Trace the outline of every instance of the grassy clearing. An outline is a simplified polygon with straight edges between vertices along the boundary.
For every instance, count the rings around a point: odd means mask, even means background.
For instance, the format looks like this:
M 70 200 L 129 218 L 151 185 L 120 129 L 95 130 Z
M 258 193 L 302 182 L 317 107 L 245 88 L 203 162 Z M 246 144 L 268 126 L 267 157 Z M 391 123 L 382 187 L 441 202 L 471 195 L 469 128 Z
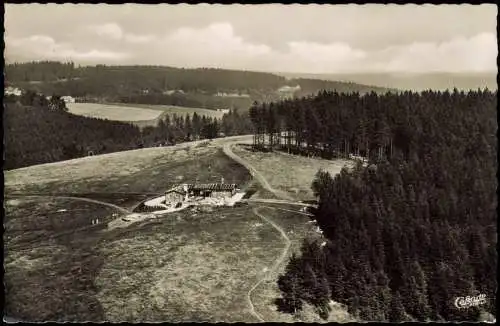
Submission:
M 8 201 L 5 255 L 6 313 L 23 320 L 36 321 L 99 321 L 103 320 L 120 321 L 243 321 L 251 319 L 246 309 L 245 291 L 259 276 L 261 266 L 270 265 L 282 244 L 277 233 L 258 224 L 259 220 L 248 207 L 218 209 L 214 210 L 181 212 L 159 219 L 134 224 L 126 229 L 106 231 L 104 226 L 76 232 L 48 240 L 49 236 L 72 227 L 90 223 L 89 218 L 98 216 L 107 222 L 111 212 L 105 207 L 88 207 L 95 204 L 58 200 L 48 203 L 39 199 L 28 201 L 17 198 Z M 32 226 L 46 217 L 51 219 L 36 230 Z M 37 231 L 35 240 L 30 236 Z
M 81 320 L 98 321 L 103 319 L 103 312 L 95 296 L 94 278 L 102 263 L 102 259 L 96 246 L 99 237 L 99 232 L 105 228 L 105 221 L 109 221 L 113 213 L 108 207 L 90 203 L 53 199 L 49 202 L 45 200 L 16 198 L 5 200 L 6 215 L 4 222 L 5 227 L 4 242 L 4 253 L 5 314 L 29 321 L 72 321 Z M 97 217 L 104 223 L 92 227 L 90 220 Z
M 21 192 L 28 193 L 64 193 L 68 194 L 83 193 L 155 193 L 162 192 L 174 184 L 182 182 L 195 182 L 197 178 L 201 182 L 219 182 L 222 176 L 229 183 L 245 184 L 250 178 L 248 172 L 242 167 L 225 156 L 222 152 L 218 143 L 214 141 L 205 146 L 200 143 L 187 143 L 172 147 L 150 148 L 95 156 L 72 160 L 28 167 L 5 172 L 5 193 Z
M 161 114 L 155 118 L 151 119 L 138 119 L 131 122 L 141 128 L 144 128 L 150 126 L 157 126 L 160 120 L 164 119 L 168 116 L 172 117 L 174 114 L 178 116 L 182 116 L 184 117 L 188 115 L 191 116 L 195 113 L 201 116 L 211 117 L 221 119 L 223 115 L 221 111 L 200 108 L 185 107 L 169 105 L 158 105 L 136 104 L 129 104 L 121 103 L 119 104 L 113 104 L 116 105 L 126 107 L 130 107 L 139 110 L 139 109 L 151 111 L 152 110 L 161 111 Z
M 111 321 L 163 321 L 174 322 L 191 321 L 228 322 L 253 320 L 248 311 L 246 293 L 264 272 L 264 268 L 271 265 L 281 250 L 283 245 L 278 233 L 260 224 L 260 219 L 252 213 L 250 207 L 221 208 L 210 211 L 185 211 L 172 214 L 165 218 L 138 224 L 125 231 L 110 232 L 106 237 L 106 247 L 102 249 L 105 262 L 96 280 L 96 285 L 99 289 L 98 297 L 106 314 L 105 319 Z
M 168 115 L 176 115 L 181 116 L 192 115 L 196 113 L 201 116 L 214 117 L 218 119 L 222 119 L 223 113 L 219 111 L 201 108 L 185 107 L 169 105 L 152 105 L 144 104 L 122 103 L 101 104 L 97 103 L 67 103 L 68 111 L 76 115 L 119 121 L 129 122 L 134 124 L 141 128 L 149 126 L 156 126 L 160 119 L 164 119 Z
M 119 121 L 135 121 L 152 120 L 157 118 L 162 114 L 157 110 L 119 105 L 114 105 L 94 103 L 67 103 L 68 111 L 73 114 L 88 117 L 98 118 Z
M 210 117 L 222 118 L 223 114 L 222 112 L 215 110 L 201 108 L 187 107 L 178 106 L 170 105 L 155 105 L 143 104 L 122 103 L 118 104 L 112 104 L 117 106 L 130 107 L 140 109 L 152 110 L 161 111 L 166 113 L 170 115 L 176 114 L 177 115 L 187 115 L 187 114 L 191 115 L 195 113 L 202 116 L 203 115 Z
M 332 175 L 336 175 L 345 164 L 353 164 L 349 161 L 345 160 L 329 160 L 292 155 L 276 152 L 272 153 L 252 152 L 248 146 L 233 146 L 233 152 L 247 161 L 266 178 L 270 185 L 275 189 L 284 191 L 297 200 L 310 200 L 314 199 L 311 188 L 311 184 L 316 173 L 320 168 L 329 171 Z

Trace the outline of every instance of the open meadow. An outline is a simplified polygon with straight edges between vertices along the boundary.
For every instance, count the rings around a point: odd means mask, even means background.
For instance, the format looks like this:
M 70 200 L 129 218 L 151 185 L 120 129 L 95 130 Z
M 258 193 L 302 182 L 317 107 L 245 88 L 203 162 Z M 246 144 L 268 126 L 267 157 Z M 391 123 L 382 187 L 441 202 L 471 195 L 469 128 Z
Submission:
M 142 128 L 149 126 L 156 126 L 160 119 L 164 119 L 168 115 L 173 116 L 174 114 L 180 116 L 192 115 L 196 113 L 201 116 L 214 117 L 218 119 L 222 118 L 223 113 L 219 111 L 201 108 L 184 107 L 169 105 L 156 105 L 140 104 L 118 103 L 107 104 L 93 103 L 66 103 L 70 113 L 77 115 L 132 123 Z
M 190 107 L 179 106 L 171 105 L 156 105 L 146 104 L 124 103 L 114 103 L 113 105 L 125 107 L 128 107 L 140 109 L 155 110 L 164 112 L 171 115 L 175 114 L 178 115 L 183 115 L 196 113 L 201 116 L 204 115 L 210 117 L 222 118 L 223 114 L 221 111 L 214 110 L 210 109 Z
M 129 106 L 116 105 L 93 103 L 67 103 L 66 105 L 70 113 L 83 116 L 110 120 L 130 122 L 136 121 L 151 120 L 155 119 L 160 116 L 161 112 L 154 110 Z
M 278 151 L 266 153 L 262 152 L 254 152 L 248 144 L 233 146 L 233 152 L 251 164 L 269 183 L 275 189 L 285 193 L 292 198 L 299 200 L 312 200 L 314 197 L 311 189 L 311 185 L 316 173 L 320 169 L 327 171 L 333 176 L 339 173 L 344 166 L 353 166 L 353 161 L 337 159 L 338 160 L 329 160 L 318 158 L 312 158 L 296 155 L 291 155 Z
M 238 207 L 198 207 L 140 221 L 118 229 L 107 227 L 110 223 L 127 215 L 142 200 L 160 193 L 175 184 L 183 182 L 219 182 L 222 176 L 227 182 L 236 183 L 243 189 L 252 188 L 261 191 L 245 168 L 224 155 L 221 148 L 225 142 L 240 140 L 248 142 L 247 136 L 186 143 L 174 147 L 152 148 L 108 154 L 24 168 L 5 172 L 5 252 L 6 314 L 27 321 L 153 321 L 248 322 L 259 321 L 255 313 L 270 321 L 292 321 L 291 315 L 277 312 L 273 301 L 280 295 L 276 285 L 277 272 L 283 269 L 288 256 L 287 243 L 278 230 L 256 213 L 263 214 L 282 227 L 291 242 L 291 247 L 295 252 L 304 236 L 316 233 L 308 217 L 297 213 L 297 207 L 275 205 L 278 209 L 267 208 L 257 204 Z M 99 219 L 99 224 L 91 224 L 94 219 Z
M 184 182 L 195 182 L 197 178 L 201 182 L 219 182 L 223 176 L 227 182 L 243 184 L 251 178 L 247 171 L 222 153 L 221 144 L 227 141 L 246 140 L 249 136 L 239 136 L 209 141 L 186 142 L 172 147 L 163 147 L 147 148 L 99 155 L 5 171 L 5 195 L 18 192 L 27 193 L 45 194 L 104 193 L 161 193 L 173 185 Z

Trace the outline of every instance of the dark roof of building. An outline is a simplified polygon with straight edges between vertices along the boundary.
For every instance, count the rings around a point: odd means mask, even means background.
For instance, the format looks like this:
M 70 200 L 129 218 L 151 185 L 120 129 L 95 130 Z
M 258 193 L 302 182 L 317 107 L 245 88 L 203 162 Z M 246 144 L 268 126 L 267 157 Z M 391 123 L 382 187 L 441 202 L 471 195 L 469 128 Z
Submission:
M 175 192 L 182 194 L 185 194 L 184 186 L 187 186 L 187 190 L 190 191 L 231 191 L 236 189 L 236 184 L 228 184 L 215 183 L 211 184 L 194 184 L 178 185 L 166 191 L 166 193 Z
M 196 184 L 188 185 L 188 189 L 191 190 L 208 190 L 217 191 L 228 190 L 232 190 L 236 189 L 236 184 L 225 184 L 216 183 L 212 184 Z

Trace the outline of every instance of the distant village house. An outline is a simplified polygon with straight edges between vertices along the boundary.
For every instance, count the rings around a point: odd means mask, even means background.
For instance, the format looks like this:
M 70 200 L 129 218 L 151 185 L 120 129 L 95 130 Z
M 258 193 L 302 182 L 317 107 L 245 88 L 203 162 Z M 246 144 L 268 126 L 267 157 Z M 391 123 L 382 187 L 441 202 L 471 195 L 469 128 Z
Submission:
M 177 90 L 169 90 L 163 91 L 163 94 L 166 95 L 180 94 L 184 94 L 185 92 L 181 89 Z
M 74 98 L 71 96 L 62 96 L 61 99 L 66 103 L 75 103 L 75 98 Z
M 7 95 L 21 96 L 22 94 L 22 90 L 16 87 L 9 87 L 11 86 L 4 88 L 4 94 Z
M 215 95 L 215 96 L 220 97 L 225 97 L 242 98 L 248 98 L 250 97 L 249 94 L 243 93 L 231 93 L 221 92 L 217 92 Z
M 300 85 L 298 85 L 294 87 L 288 86 L 284 86 L 278 89 L 277 92 L 281 97 L 289 97 L 293 96 L 295 92 L 300 91 L 301 88 Z
M 223 112 L 221 113 L 228 114 L 230 111 L 230 109 L 217 109 L 218 112 Z

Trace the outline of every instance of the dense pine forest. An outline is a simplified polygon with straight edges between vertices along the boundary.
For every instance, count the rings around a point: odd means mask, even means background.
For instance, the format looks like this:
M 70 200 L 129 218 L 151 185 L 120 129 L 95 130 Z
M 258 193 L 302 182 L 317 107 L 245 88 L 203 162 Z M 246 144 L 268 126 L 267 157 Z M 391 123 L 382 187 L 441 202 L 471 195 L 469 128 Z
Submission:
M 360 163 L 351 170 L 345 169 L 335 178 L 320 170 L 312 185 L 319 204 L 314 217 L 327 240 L 324 247 L 313 241 L 305 241 L 300 255 L 291 258 L 284 274 L 279 277 L 278 284 L 283 296 L 280 308 L 291 312 L 300 310 L 305 302 L 316 307 L 319 314 L 327 318 L 330 299 L 344 304 L 353 315 L 363 321 L 476 321 L 487 312 L 496 315 L 497 261 L 496 240 L 497 92 L 484 91 L 454 92 L 432 92 L 375 95 L 341 94 L 323 91 L 315 97 L 253 106 L 250 113 L 255 130 L 255 147 L 262 149 L 275 148 L 303 154 L 332 157 L 356 154 L 367 157 L 369 164 Z M 459 309 L 453 304 L 457 297 L 475 296 L 483 293 L 487 299 L 481 305 Z
M 5 169 L 13 169 L 38 164 L 53 162 L 87 156 L 146 147 L 172 145 L 180 142 L 201 139 L 210 139 L 225 135 L 232 135 L 249 133 L 251 129 L 250 120 L 242 117 L 236 112 L 232 111 L 220 120 L 195 114 L 183 116 L 173 115 L 160 120 L 157 127 L 147 127 L 142 130 L 131 124 L 120 122 L 79 116 L 68 113 L 64 103 L 57 95 L 48 100 L 44 97 L 32 92 L 28 92 L 21 97 L 7 96 L 4 100 L 4 125 Z

